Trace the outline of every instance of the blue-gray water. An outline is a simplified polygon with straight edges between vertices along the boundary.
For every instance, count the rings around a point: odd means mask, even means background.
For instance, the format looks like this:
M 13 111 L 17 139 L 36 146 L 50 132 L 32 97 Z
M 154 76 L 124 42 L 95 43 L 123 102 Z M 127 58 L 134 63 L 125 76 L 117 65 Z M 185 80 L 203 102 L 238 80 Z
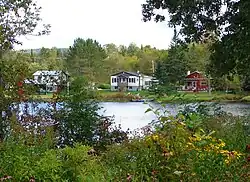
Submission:
M 122 129 L 126 130 L 128 128 L 132 130 L 145 126 L 151 122 L 153 120 L 157 119 L 157 117 L 154 113 L 150 112 L 146 113 L 144 112 L 149 108 L 149 104 L 145 104 L 140 102 L 128 102 L 124 103 L 116 102 L 103 102 L 99 104 L 101 105 L 99 106 L 104 107 L 98 112 L 106 116 L 114 116 L 114 122 L 117 124 L 121 124 Z M 233 114 L 234 115 L 246 115 L 250 113 L 250 104 L 236 103 L 227 103 L 221 104 L 220 102 L 221 109 L 222 111 Z M 177 113 L 179 109 L 183 108 L 183 106 L 178 104 L 167 104 L 164 110 L 167 110 L 169 114 L 174 115 Z M 150 103 L 150 105 L 155 109 L 160 108 L 162 107 L 158 104 L 154 103 Z M 46 106 L 45 104 L 40 104 L 39 108 L 43 107 L 47 107 Z M 29 110 L 31 111 L 29 112 L 35 112 L 33 111 Z M 205 103 L 208 104 L 212 104 L 210 103 Z
M 145 112 L 149 107 L 149 105 L 144 103 L 136 102 L 119 103 L 113 102 L 105 102 L 100 105 L 104 108 L 98 112 L 103 113 L 105 114 L 103 115 L 109 116 L 114 115 L 115 117 L 115 123 L 117 124 L 121 124 L 122 128 L 125 129 L 129 128 L 133 130 L 133 129 L 140 128 L 147 125 L 149 123 L 157 118 L 155 114 L 151 112 L 145 113 Z M 233 114 L 234 115 L 241 115 L 239 116 L 245 115 L 250 113 L 250 104 L 234 103 L 227 103 L 223 104 L 220 104 L 221 108 L 222 111 Z M 167 110 L 169 114 L 173 115 L 177 114 L 177 112 L 184 107 L 178 104 L 166 104 L 164 110 Z M 162 107 L 158 104 L 154 103 L 150 103 L 151 107 L 152 106 L 156 109 Z M 206 103 L 209 104 L 211 103 Z

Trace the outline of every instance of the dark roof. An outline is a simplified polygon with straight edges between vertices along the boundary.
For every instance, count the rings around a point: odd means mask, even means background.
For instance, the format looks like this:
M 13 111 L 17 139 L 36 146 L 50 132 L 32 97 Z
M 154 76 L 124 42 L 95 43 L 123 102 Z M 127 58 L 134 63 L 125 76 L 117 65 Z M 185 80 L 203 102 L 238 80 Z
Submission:
M 52 70 L 54 71 L 44 70 L 39 70 L 41 71 L 36 71 L 33 75 L 35 76 L 36 75 L 40 76 L 38 75 L 44 75 L 57 76 L 61 74 L 62 73 L 63 73 L 69 76 L 69 74 L 67 72 L 63 71 L 58 71 Z
M 111 75 L 111 76 L 124 75 L 135 76 L 139 76 L 139 73 L 134 72 L 123 71 L 116 73 Z

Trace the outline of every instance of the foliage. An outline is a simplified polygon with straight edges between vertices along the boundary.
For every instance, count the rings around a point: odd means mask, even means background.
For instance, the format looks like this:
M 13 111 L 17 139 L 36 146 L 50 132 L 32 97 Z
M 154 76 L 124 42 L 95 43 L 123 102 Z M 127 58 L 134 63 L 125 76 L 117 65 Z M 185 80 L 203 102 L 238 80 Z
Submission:
M 0 176 L 8 176 L 14 181 L 27 181 L 31 180 L 46 181 L 89 181 L 104 181 L 107 176 L 103 175 L 105 172 L 102 166 L 98 164 L 99 162 L 98 158 L 94 156 L 89 156 L 88 152 L 90 151 L 91 147 L 75 144 L 73 148 L 68 147 L 61 149 L 43 149 L 38 145 L 30 146 L 8 142 L 9 143 L 1 144 L 1 156 L 0 163 L 1 165 Z
M 72 75 L 82 76 L 83 73 L 87 76 L 92 79 L 96 76 L 97 73 L 102 72 L 101 65 L 102 67 L 103 61 L 106 57 L 107 57 L 105 51 L 99 43 L 95 40 L 89 39 L 85 40 L 80 38 L 76 38 L 74 42 L 73 46 L 70 46 L 69 49 L 66 63 L 69 70 Z M 88 71 L 93 70 L 90 72 Z
M 185 77 L 187 70 L 188 72 L 187 62 L 184 54 L 185 48 L 181 46 L 173 46 L 169 51 L 168 56 L 162 59 L 161 62 L 158 63 L 155 75 L 158 80 L 159 80 L 160 84 L 165 85 L 171 85 L 171 84 L 175 86 L 177 82 L 181 82 Z
M 15 1 L 8 0 L 4 1 L 1 1 L 0 4 L 1 9 L 0 14 L 0 49 L 1 55 L 7 50 L 9 50 L 13 48 L 14 44 L 19 43 L 21 43 L 16 39 L 20 36 L 33 34 L 38 24 L 41 20 L 40 16 L 40 12 L 41 8 L 32 0 L 27 0 Z M 49 25 L 44 25 L 45 29 L 40 32 L 38 32 L 38 36 L 43 34 L 48 33 L 48 31 Z
M 110 84 L 100 84 L 99 83 L 98 88 L 103 89 L 110 89 L 111 88 Z
M 244 160 L 245 145 L 249 142 L 249 138 L 246 138 L 247 133 L 243 126 L 245 125 L 242 118 L 234 123 L 221 121 L 220 123 L 225 125 L 214 125 L 211 120 L 218 122 L 222 119 L 232 119 L 226 115 L 217 115 L 218 121 L 214 116 L 202 115 L 197 112 L 187 116 L 181 114 L 176 117 L 167 116 L 165 111 L 162 116 L 157 110 L 153 112 L 159 116 L 156 128 L 148 128 L 146 137 L 135 139 L 128 143 L 126 143 L 122 146 L 115 146 L 111 147 L 108 153 L 104 155 L 107 165 L 114 169 L 114 174 L 117 180 L 121 180 L 127 178 L 137 181 L 145 180 L 146 181 L 178 181 L 182 180 L 189 181 L 197 181 L 220 180 L 225 181 L 236 180 L 240 181 L 246 179 L 248 174 L 247 170 L 248 166 Z M 190 128 L 191 121 L 193 123 L 197 122 L 197 127 Z M 119 165 L 115 164 L 115 161 L 119 161 Z M 146 112 L 153 111 L 150 108 Z M 232 129 L 235 133 L 232 137 Z M 238 138 L 242 142 L 236 142 Z M 206 127 L 205 131 L 200 128 Z M 234 138 L 231 140 L 227 139 Z M 205 109 L 204 107 L 201 111 Z
M 101 116 L 98 112 L 100 108 L 98 104 L 94 99 L 96 97 L 95 93 L 92 89 L 88 87 L 88 82 L 83 78 L 81 77 L 76 79 L 72 82 L 70 94 L 63 97 L 63 102 L 61 106 L 64 110 L 59 110 L 57 114 L 58 115 L 56 119 L 59 121 L 58 128 L 59 139 L 58 144 L 60 146 L 72 146 L 76 143 L 80 143 L 93 146 L 97 149 L 101 150 L 105 149 L 106 145 L 113 143 L 119 143 L 127 138 L 126 132 L 121 131 L 121 129 L 113 126 L 112 120 L 109 118 Z
M 204 132 L 202 129 L 198 128 L 194 130 L 190 130 L 186 124 L 185 117 L 181 115 L 178 118 L 172 117 L 161 116 L 159 122 L 160 123 L 155 130 L 151 130 L 145 137 L 131 140 L 131 141 L 119 146 L 111 146 L 106 154 L 104 154 L 103 159 L 108 168 L 112 168 L 112 176 L 118 181 L 126 180 L 141 181 L 178 181 L 182 180 L 189 181 L 208 181 L 221 180 L 225 181 L 238 180 L 243 180 L 247 178 L 247 169 L 241 167 L 245 164 L 244 159 L 244 155 L 237 147 L 235 152 L 230 146 L 232 143 L 237 144 L 237 141 L 224 142 L 223 139 L 219 139 L 213 136 L 214 132 L 208 133 Z M 242 129 L 232 126 L 237 132 L 242 132 Z
M 16 84 L 16 79 L 12 80 L 8 79 L 11 74 L 20 76 L 20 70 L 12 70 L 8 63 L 6 65 L 6 58 L 3 58 L 9 50 L 13 49 L 15 44 L 20 44 L 21 42 L 17 40 L 21 36 L 29 35 L 34 33 L 38 25 L 41 20 L 40 16 L 40 12 L 41 8 L 32 0 L 23 0 L 17 1 L 7 0 L 0 2 L 0 96 L 1 100 L 0 105 L 0 111 L 1 115 L 0 120 L 0 130 L 2 131 L 4 126 L 2 125 L 8 120 L 11 115 L 9 108 L 10 107 L 11 99 L 14 99 L 14 97 L 6 97 L 7 88 L 12 86 L 12 85 Z M 49 25 L 44 25 L 44 29 L 36 35 L 41 35 L 45 34 L 49 32 Z M 0 140 L 4 134 L 1 132 Z M 20 66 L 20 63 L 17 65 Z M 5 115 L 2 114 L 5 113 Z
M 250 28 L 248 22 L 250 13 L 249 9 L 250 5 L 248 1 L 241 0 L 237 1 L 232 0 L 222 1 L 213 0 L 213 1 L 208 0 L 202 1 L 184 1 L 186 0 L 174 1 L 148 0 L 142 5 L 143 21 L 150 21 L 153 17 L 156 22 L 166 20 L 165 16 L 157 10 L 160 9 L 167 10 L 169 14 L 169 26 L 174 27 L 176 31 L 179 30 L 177 35 L 181 35 L 186 43 L 195 42 L 201 43 L 202 42 L 210 42 L 212 53 L 211 57 L 212 61 L 209 68 L 210 73 L 220 76 L 230 72 L 232 73 L 236 72 L 244 77 L 249 75 L 247 70 L 249 64 L 248 53 L 249 47 L 248 40 Z
M 30 89 L 28 85 L 19 85 L 19 82 L 21 82 L 26 78 L 30 76 L 30 71 L 28 67 L 29 63 L 26 58 L 26 56 L 21 53 L 17 53 L 15 54 L 11 52 L 9 52 L 4 55 L 1 60 L 4 64 L 4 67 L 1 68 L 2 71 L 1 74 L 3 81 L 4 87 L 0 87 L 0 92 L 2 95 L 0 101 L 0 109 L 4 114 L 1 111 L 0 123 L 0 140 L 5 138 L 6 127 L 9 125 L 11 118 L 12 114 L 10 110 L 11 106 L 14 102 L 16 103 L 24 100 L 32 93 L 33 93 L 32 89 Z

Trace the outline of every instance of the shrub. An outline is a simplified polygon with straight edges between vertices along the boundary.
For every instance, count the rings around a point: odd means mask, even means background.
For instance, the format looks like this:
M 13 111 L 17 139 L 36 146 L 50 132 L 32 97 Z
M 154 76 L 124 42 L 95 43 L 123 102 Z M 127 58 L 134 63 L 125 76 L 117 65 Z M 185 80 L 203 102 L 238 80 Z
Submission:
M 0 162 L 1 167 L 0 174 L 1 177 L 5 176 L 9 176 L 13 181 L 28 181 L 32 179 L 40 181 L 104 181 L 108 180 L 108 176 L 105 171 L 98 158 L 99 157 L 88 155 L 88 151 L 92 148 L 90 147 L 76 144 L 72 147 L 67 147 L 63 149 L 58 149 L 42 150 L 38 145 L 34 146 L 29 146 L 22 144 L 17 144 L 9 141 L 1 145 L 0 152 L 1 155 Z
M 108 84 L 102 83 L 104 84 L 100 84 L 99 83 L 98 88 L 103 89 L 111 89 L 111 88 L 110 84 Z
M 127 137 L 126 133 L 119 128 L 114 128 L 113 126 L 112 119 L 99 115 L 98 111 L 100 108 L 98 104 L 95 100 L 95 93 L 91 90 L 88 89 L 86 80 L 79 79 L 81 80 L 76 79 L 72 84 L 71 89 L 71 95 L 63 97 L 63 101 L 62 106 L 63 110 L 60 110 L 57 115 L 57 119 L 60 121 L 57 128 L 59 136 L 59 141 L 58 145 L 62 147 L 65 146 L 73 146 L 74 143 L 81 143 L 87 145 L 93 146 L 97 149 L 105 149 L 106 145 L 113 143 L 119 142 L 126 139 Z
M 243 129 L 238 125 L 230 125 L 224 128 L 226 130 L 232 128 L 227 132 L 232 132 L 233 129 L 240 135 L 234 139 L 228 140 L 232 135 L 225 133 L 227 137 L 224 136 L 222 131 L 209 132 L 212 128 L 209 126 L 205 127 L 203 121 L 209 125 L 208 116 L 204 116 L 198 117 L 198 113 L 196 118 L 190 117 L 188 120 L 201 121 L 197 127 L 190 128 L 190 122 L 187 122 L 187 117 L 181 114 L 176 117 L 172 117 L 160 116 L 154 132 L 142 138 L 133 139 L 129 142 L 124 143 L 118 146 L 116 145 L 111 146 L 103 156 L 103 160 L 112 173 L 115 181 L 122 181 L 128 179 L 132 179 L 132 181 L 243 181 L 247 179 L 247 168 L 244 157 L 246 155 L 242 147 L 248 142 L 244 139 Z M 203 125 L 206 129 L 204 130 L 200 129 Z

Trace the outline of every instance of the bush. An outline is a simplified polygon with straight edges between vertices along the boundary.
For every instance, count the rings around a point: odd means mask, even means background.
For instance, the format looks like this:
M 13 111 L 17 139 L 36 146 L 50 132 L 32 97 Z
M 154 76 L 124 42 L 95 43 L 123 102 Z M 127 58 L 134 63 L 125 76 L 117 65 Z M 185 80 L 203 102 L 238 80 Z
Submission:
M 42 150 L 38 145 L 34 146 L 29 146 L 22 144 L 18 144 L 10 142 L 7 142 L 3 145 L 2 143 L 0 153 L 1 154 L 0 163 L 1 167 L 0 174 L 1 177 L 6 176 L 14 181 L 29 181 L 33 180 L 44 181 L 106 181 L 108 177 L 98 158 L 99 157 L 91 156 L 87 152 L 92 148 L 90 147 L 76 144 L 72 147 L 67 147 L 63 149 L 58 149 Z
M 108 168 L 111 169 L 115 181 L 123 181 L 128 178 L 134 181 L 237 181 L 246 180 L 247 169 L 241 167 L 246 164 L 244 158 L 245 155 L 240 148 L 236 148 L 237 140 L 226 140 L 228 143 L 216 137 L 213 132 L 209 133 L 204 132 L 202 129 L 198 128 L 195 131 L 190 129 L 185 123 L 185 117 L 180 115 L 178 118 L 170 117 L 160 117 L 160 123 L 161 123 L 153 134 L 148 135 L 144 138 L 131 140 L 131 141 L 119 146 L 111 146 L 106 154 L 104 154 L 103 159 Z M 232 143 L 236 146 L 231 147 Z
M 120 130 L 122 129 L 113 127 L 113 123 L 111 118 L 104 117 L 98 114 L 99 107 L 98 102 L 95 101 L 95 92 L 87 87 L 87 82 L 82 79 L 77 79 L 72 83 L 71 90 L 71 95 L 63 97 L 63 101 L 62 106 L 63 110 L 60 110 L 57 115 L 57 119 L 60 121 L 57 128 L 59 136 L 59 141 L 58 145 L 62 147 L 67 146 L 73 146 L 74 143 L 81 143 L 87 145 L 93 146 L 97 149 L 104 150 L 106 146 L 112 143 L 120 142 L 127 139 L 127 133 Z
M 99 83 L 98 88 L 103 89 L 111 89 L 111 88 L 110 84 L 108 84 L 102 83 L 104 84 L 100 84 Z

